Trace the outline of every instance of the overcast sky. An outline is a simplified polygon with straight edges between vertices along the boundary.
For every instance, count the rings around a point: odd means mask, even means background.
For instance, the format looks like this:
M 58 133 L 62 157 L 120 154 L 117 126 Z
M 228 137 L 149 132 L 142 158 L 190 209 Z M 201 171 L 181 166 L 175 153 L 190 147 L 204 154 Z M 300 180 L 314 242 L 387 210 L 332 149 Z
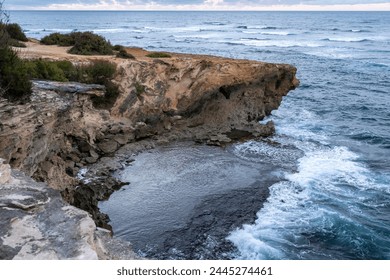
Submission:
M 382 11 L 385 10 L 390 11 L 390 0 L 255 0 L 251 1 L 247 0 L 191 0 L 187 1 L 181 0 L 5 0 L 5 7 L 10 10 L 15 9 L 36 9 L 65 10 L 378 10 Z

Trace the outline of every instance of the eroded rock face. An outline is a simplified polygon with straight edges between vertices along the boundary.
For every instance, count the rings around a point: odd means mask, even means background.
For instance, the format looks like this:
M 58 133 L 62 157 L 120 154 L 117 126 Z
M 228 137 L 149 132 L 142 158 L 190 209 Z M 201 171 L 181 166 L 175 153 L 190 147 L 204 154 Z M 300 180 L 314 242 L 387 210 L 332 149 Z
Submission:
M 290 90 L 295 88 L 299 83 L 295 77 L 296 69 L 290 65 L 272 64 L 251 61 L 226 59 L 213 57 L 198 56 L 184 57 L 179 56 L 171 59 L 161 60 L 157 59 L 151 62 L 140 61 L 119 63 L 117 82 L 120 86 L 122 93 L 112 110 L 112 116 L 125 117 L 134 120 L 138 123 L 136 138 L 140 138 L 167 131 L 180 131 L 182 138 L 184 133 L 200 140 L 214 142 L 229 142 L 231 132 L 239 130 L 247 132 L 253 136 L 267 136 L 273 132 L 271 124 L 267 127 L 261 125 L 257 122 L 271 113 L 271 111 L 278 108 L 284 95 Z
M 97 111 L 93 107 L 89 96 L 104 95 L 104 87 L 97 85 L 85 85 L 74 83 L 63 83 L 36 81 L 34 85 L 32 99 L 30 103 L 23 105 L 11 104 L 4 100 L 0 100 L 0 116 L 1 120 L 0 131 L 0 156 L 15 169 L 20 169 L 40 181 L 45 181 L 51 186 L 58 189 L 74 185 L 76 181 L 74 177 L 78 170 L 77 164 L 81 166 L 87 164 L 87 157 L 98 158 L 95 151 L 91 148 L 95 140 L 107 127 L 110 117 L 108 111 Z

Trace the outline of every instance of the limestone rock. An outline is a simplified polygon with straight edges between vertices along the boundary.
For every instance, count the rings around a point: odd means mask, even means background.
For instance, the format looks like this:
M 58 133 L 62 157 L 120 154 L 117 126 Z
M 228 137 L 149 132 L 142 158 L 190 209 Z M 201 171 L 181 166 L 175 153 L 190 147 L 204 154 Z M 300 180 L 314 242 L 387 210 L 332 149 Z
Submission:
M 111 240 L 110 233 L 103 233 L 97 229 L 95 223 L 88 213 L 64 202 L 59 192 L 50 188 L 46 184 L 35 182 L 20 172 L 14 172 L 12 182 L 0 184 L 0 259 L 22 259 L 26 260 L 41 259 L 45 260 L 66 259 L 118 259 L 122 258 L 131 259 L 136 257 L 129 243 Z
M 94 234 L 96 227 L 93 221 L 86 212 L 66 204 L 62 199 L 58 191 L 53 190 L 42 183 L 37 183 L 20 173 L 15 173 L 15 180 L 11 183 L 2 184 L 0 188 L 0 214 L 1 218 L 0 237 L 0 259 L 97 259 L 98 256 L 94 248 Z

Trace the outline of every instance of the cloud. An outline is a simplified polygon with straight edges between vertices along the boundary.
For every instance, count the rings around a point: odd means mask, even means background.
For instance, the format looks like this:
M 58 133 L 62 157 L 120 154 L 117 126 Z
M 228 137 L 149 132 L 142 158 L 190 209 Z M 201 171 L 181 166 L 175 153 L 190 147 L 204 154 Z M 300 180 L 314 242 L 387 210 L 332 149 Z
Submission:
M 233 10 L 262 10 L 266 11 L 273 10 L 371 10 L 390 11 L 390 4 L 389 0 L 256 0 L 252 1 L 246 0 L 191 0 L 187 1 L 181 0 L 39 0 L 35 1 L 27 0 L 5 0 L 6 9 L 24 9 L 47 10 L 201 10 L 224 10 L 228 11 Z
M 215 6 L 223 3 L 225 1 L 223 0 L 205 0 L 204 3 L 206 5 L 210 5 Z

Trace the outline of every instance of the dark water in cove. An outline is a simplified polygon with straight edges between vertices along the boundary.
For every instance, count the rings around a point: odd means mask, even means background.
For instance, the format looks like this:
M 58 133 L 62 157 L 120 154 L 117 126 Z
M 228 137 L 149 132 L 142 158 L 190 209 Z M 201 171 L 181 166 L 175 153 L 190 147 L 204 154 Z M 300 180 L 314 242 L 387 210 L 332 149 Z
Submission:
M 231 232 L 226 236 L 237 248 L 236 259 L 390 259 L 390 12 L 161 12 L 11 12 L 11 19 L 20 23 L 29 36 L 39 38 L 52 32 L 68 32 L 74 30 L 91 30 L 106 37 L 116 44 L 137 46 L 155 50 L 209 54 L 237 58 L 243 58 L 292 64 L 297 67 L 301 86 L 286 97 L 281 106 L 270 118 L 276 122 L 277 133 L 272 139 L 278 145 L 257 141 L 252 141 L 234 145 L 228 152 L 253 170 L 254 163 L 259 163 L 259 172 L 263 171 L 262 163 L 277 160 L 279 182 L 272 185 L 268 199 L 258 213 L 256 221 Z M 228 173 L 237 176 L 249 170 L 238 166 L 239 170 Z M 219 179 L 218 175 L 209 177 L 210 185 L 217 184 Z M 157 176 L 156 180 L 168 180 L 153 174 L 153 169 L 148 169 L 150 177 Z M 300 150 L 299 156 L 291 156 L 290 150 Z M 238 183 L 231 179 L 231 187 Z

